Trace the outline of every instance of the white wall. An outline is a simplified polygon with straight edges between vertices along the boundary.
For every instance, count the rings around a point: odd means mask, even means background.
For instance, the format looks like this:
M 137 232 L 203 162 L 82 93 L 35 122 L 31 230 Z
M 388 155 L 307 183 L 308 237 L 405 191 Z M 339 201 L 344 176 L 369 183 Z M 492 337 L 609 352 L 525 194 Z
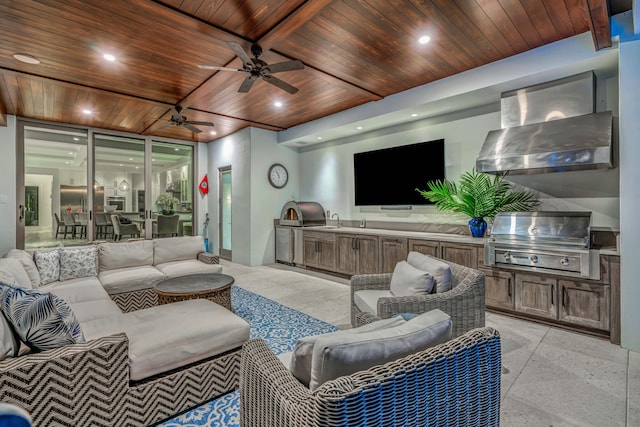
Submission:
M 248 265 L 259 265 L 273 263 L 275 259 L 275 249 L 273 219 L 279 217 L 281 208 L 286 201 L 297 198 L 298 190 L 298 166 L 297 153 L 277 143 L 277 133 L 270 131 L 253 128 L 247 128 L 234 134 L 208 144 L 208 169 L 210 188 L 208 207 L 210 218 L 209 237 L 215 242 L 216 254 L 219 246 L 219 212 L 218 203 L 219 183 L 218 168 L 231 166 L 232 186 L 232 261 Z M 289 170 L 289 182 L 283 189 L 277 190 L 267 182 L 268 167 L 273 163 L 281 163 Z
M 2 153 L 0 157 L 0 169 L 4 178 L 0 180 L 0 218 L 3 218 L 0 222 L 0 256 L 9 250 L 16 247 L 16 214 L 17 210 L 16 201 L 16 184 L 15 180 L 16 172 L 16 149 L 15 145 L 16 137 L 16 120 L 15 116 L 7 116 L 8 122 L 7 127 L 0 127 L 0 146 Z
M 638 281 L 640 277 L 640 263 L 638 263 L 638 256 L 640 237 L 640 229 L 638 225 L 638 215 L 640 211 L 640 168 L 638 164 L 640 159 L 640 81 L 637 74 L 640 69 L 640 40 L 625 40 L 620 43 L 619 69 L 620 73 L 620 87 L 624 89 L 620 93 L 620 168 L 621 172 L 620 195 L 621 263 L 621 336 L 622 346 L 640 352 L 640 287 Z

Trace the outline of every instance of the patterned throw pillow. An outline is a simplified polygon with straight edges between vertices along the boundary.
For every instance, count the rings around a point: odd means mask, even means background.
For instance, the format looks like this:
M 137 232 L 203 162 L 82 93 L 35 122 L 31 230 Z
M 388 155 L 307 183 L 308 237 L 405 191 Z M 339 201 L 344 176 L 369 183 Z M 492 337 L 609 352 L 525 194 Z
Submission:
M 60 347 L 67 345 L 86 342 L 79 323 L 66 301 L 52 294 L 36 290 L 13 287 L 0 283 L 0 308 L 16 333 L 32 350 L 42 351 Z
M 59 280 L 63 281 L 76 278 L 80 278 L 93 276 L 97 276 L 96 261 L 97 248 L 93 246 L 82 248 L 63 248 L 59 250 L 60 258 L 60 276 Z
M 58 248 L 53 250 L 37 251 L 34 254 L 35 261 L 41 278 L 40 286 L 59 280 L 60 272 L 60 257 Z

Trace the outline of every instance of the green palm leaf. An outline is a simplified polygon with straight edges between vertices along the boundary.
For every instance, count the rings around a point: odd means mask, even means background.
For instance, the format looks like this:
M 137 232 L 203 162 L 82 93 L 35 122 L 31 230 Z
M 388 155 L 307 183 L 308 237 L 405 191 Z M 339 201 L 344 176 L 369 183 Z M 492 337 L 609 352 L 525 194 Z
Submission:
M 473 169 L 461 175 L 459 186 L 451 180 L 442 180 L 431 181 L 427 183 L 428 190 L 415 189 L 425 198 L 435 203 L 435 207 L 439 210 L 444 211 L 461 212 L 471 217 L 484 218 L 493 218 L 498 212 L 517 211 L 528 211 L 539 205 L 539 201 L 533 193 L 529 192 L 513 191 L 510 183 L 500 175 L 492 176 L 482 173 L 478 173 Z

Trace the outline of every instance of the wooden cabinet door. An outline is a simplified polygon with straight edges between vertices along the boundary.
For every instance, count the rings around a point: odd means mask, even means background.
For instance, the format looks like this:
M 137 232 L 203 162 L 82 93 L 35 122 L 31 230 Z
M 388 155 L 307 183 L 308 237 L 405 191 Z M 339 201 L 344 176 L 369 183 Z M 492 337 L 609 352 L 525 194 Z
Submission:
M 610 297 L 610 326 L 609 324 L 611 342 L 619 345 L 621 341 L 621 331 L 620 327 L 621 319 L 620 280 L 620 256 L 608 256 L 609 268 Z
M 478 268 L 477 253 L 478 246 L 461 244 L 454 244 L 447 242 L 442 242 L 440 246 L 441 248 L 441 258 L 458 264 L 472 268 Z
M 321 267 L 322 268 L 328 270 L 334 270 L 336 265 L 335 258 L 335 242 L 336 241 L 332 240 L 325 239 L 318 242 L 319 254 L 319 259 L 318 261 Z
M 487 307 L 491 307 L 512 310 L 514 309 L 514 282 L 513 274 L 509 272 L 482 268 L 481 271 L 485 272 L 485 303 Z
M 515 305 L 516 311 L 553 319 L 557 319 L 557 279 L 526 274 L 515 274 Z
M 392 273 L 394 270 L 397 263 L 407 259 L 408 251 L 408 238 L 384 237 L 379 237 L 379 246 L 380 258 L 379 267 L 380 265 L 379 273 Z
M 409 239 L 408 246 L 409 244 L 409 251 L 413 251 L 432 256 L 440 259 L 440 242 L 436 241 L 425 240 L 415 239 Z
M 379 270 L 379 259 L 378 236 L 367 236 L 361 235 L 356 238 L 357 268 L 357 274 L 376 274 Z
M 304 237 L 303 241 L 304 253 L 304 265 L 312 267 L 320 267 L 319 262 L 318 242 L 316 239 Z
M 559 297 L 560 301 L 559 316 L 560 320 L 576 324 L 605 330 L 609 330 L 609 326 L 610 312 L 609 308 L 610 300 L 610 286 L 569 280 L 559 280 Z
M 335 241 L 336 253 L 336 271 L 340 273 L 352 275 L 356 273 L 357 269 L 356 246 L 356 238 L 354 235 L 344 234 L 338 234 Z

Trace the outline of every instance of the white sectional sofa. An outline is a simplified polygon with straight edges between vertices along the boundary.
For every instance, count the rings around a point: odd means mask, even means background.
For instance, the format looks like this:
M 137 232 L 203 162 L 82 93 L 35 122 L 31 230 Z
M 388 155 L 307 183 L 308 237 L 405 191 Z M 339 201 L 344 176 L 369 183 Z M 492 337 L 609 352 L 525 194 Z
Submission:
M 26 409 L 32 416 L 36 425 L 92 425 L 101 426 L 150 425 L 237 388 L 241 345 L 249 339 L 249 325 L 244 320 L 222 307 L 208 300 L 193 300 L 157 306 L 149 295 L 155 284 L 166 278 L 192 274 L 222 271 L 215 258 L 203 253 L 204 243 L 198 236 L 99 244 L 79 247 L 29 252 L 14 249 L 0 261 L 0 363 L 0 401 L 14 403 Z M 19 327 L 9 314 L 9 300 L 14 301 L 17 296 L 44 300 L 57 308 L 60 298 L 79 325 L 82 337 L 62 345 L 31 350 L 12 336 Z M 59 277 L 68 280 L 52 280 L 56 273 L 47 270 L 47 262 L 55 267 L 55 250 L 59 251 Z M 74 323 L 65 318 L 63 323 L 71 329 Z M 17 354 L 21 344 L 23 351 Z

